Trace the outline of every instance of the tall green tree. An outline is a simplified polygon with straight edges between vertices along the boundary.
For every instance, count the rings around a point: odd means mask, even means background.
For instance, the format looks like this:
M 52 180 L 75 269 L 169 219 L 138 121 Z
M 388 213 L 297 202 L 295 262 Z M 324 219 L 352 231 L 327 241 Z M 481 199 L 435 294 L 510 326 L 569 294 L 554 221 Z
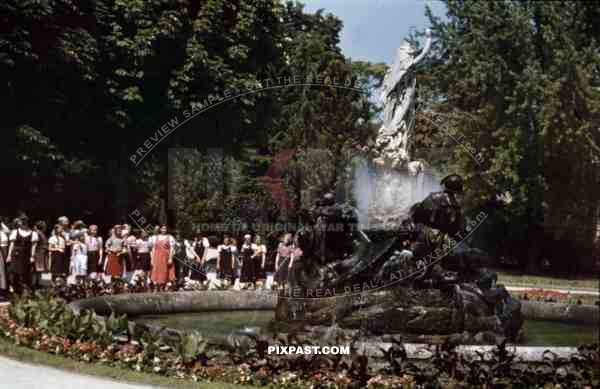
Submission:
M 423 104 L 432 107 L 447 118 L 448 124 L 465 134 L 463 142 L 469 142 L 482 154 L 484 161 L 480 163 L 458 146 L 447 167 L 461 172 L 466 176 L 470 205 L 479 208 L 497 193 L 509 191 L 514 201 L 497 214 L 490 241 L 504 241 L 504 247 L 517 247 L 517 251 L 507 254 L 519 256 L 524 267 L 535 271 L 544 259 L 550 260 L 555 268 L 566 268 L 574 256 L 582 259 L 579 269 L 589 266 L 589 252 L 595 228 L 595 217 L 600 192 L 598 186 L 598 162 L 600 139 L 598 132 L 598 110 L 600 99 L 597 87 L 599 63 L 599 40 L 598 19 L 600 8 L 595 2 L 548 2 L 526 1 L 481 2 L 448 0 L 446 18 L 438 18 L 427 10 L 437 40 L 432 58 L 422 71 L 425 76 L 421 80 Z

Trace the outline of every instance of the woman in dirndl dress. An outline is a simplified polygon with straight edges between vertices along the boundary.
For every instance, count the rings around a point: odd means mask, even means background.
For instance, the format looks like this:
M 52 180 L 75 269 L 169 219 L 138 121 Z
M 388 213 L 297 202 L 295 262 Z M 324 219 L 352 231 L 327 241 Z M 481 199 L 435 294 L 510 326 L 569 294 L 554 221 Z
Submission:
M 266 245 L 262 243 L 262 239 L 259 235 L 255 235 L 254 242 L 251 247 L 252 247 L 253 253 L 252 258 L 254 262 L 255 277 L 255 281 L 267 279 L 265 272 L 266 266 L 267 250 Z M 272 273 L 272 270 L 269 272 Z
M 175 240 L 168 232 L 166 225 L 162 225 L 159 232 L 154 241 L 151 255 L 152 265 L 151 275 L 150 277 L 157 290 L 160 291 L 164 290 L 167 283 L 172 282 L 176 280 L 175 269 L 173 262 L 173 257 L 175 245 Z
M 48 239 L 46 235 L 46 223 L 43 221 L 39 221 L 35 223 L 33 230 L 37 233 L 38 237 L 38 244 L 37 242 L 34 258 L 34 275 L 33 284 L 35 288 L 41 286 L 42 273 L 45 273 L 49 271 L 48 246 Z
M 244 241 L 240 249 L 241 258 L 242 264 L 242 268 L 241 273 L 240 282 L 244 284 L 249 283 L 254 283 L 256 279 L 255 261 L 253 257 L 254 253 L 251 240 L 251 235 L 247 233 L 244 237 Z
M 88 276 L 95 277 L 99 273 L 103 272 L 101 260 L 103 255 L 103 241 L 101 237 L 97 236 L 98 229 L 97 225 L 91 225 L 87 235 L 85 241 L 87 252 L 87 268 Z
M 71 243 L 70 239 L 71 227 L 69 219 L 65 216 L 62 216 L 57 219 L 57 224 L 61 226 L 61 236 L 63 237 L 65 245 L 64 254 L 64 260 L 61 264 L 61 268 L 58 270 L 66 269 L 64 273 L 65 278 L 69 274 L 69 261 L 71 250 Z M 62 278 L 63 274 L 60 275 Z
M 136 241 L 136 259 L 135 263 L 136 265 L 136 269 L 139 273 L 142 279 L 146 280 L 147 276 L 151 270 L 151 257 L 152 243 L 146 231 L 142 229 L 140 236 Z
M 7 261 L 11 263 L 10 268 L 11 283 L 16 294 L 21 294 L 26 290 L 31 291 L 31 273 L 38 237 L 36 232 L 29 228 L 27 216 L 23 216 L 15 221 L 16 228 L 9 234 L 9 244 L 8 257 Z
M 195 254 L 195 260 L 192 266 L 190 274 L 190 279 L 197 281 L 202 282 L 206 281 L 206 277 L 205 270 L 203 267 L 204 263 L 204 252 L 209 248 L 208 240 L 199 233 L 197 233 L 193 240 L 191 244 Z
M 301 239 L 301 237 L 297 232 L 294 237 L 293 242 L 290 260 L 289 268 L 288 281 L 296 281 L 299 279 L 298 276 L 303 270 L 304 264 L 302 260 L 303 254 L 303 246 L 305 246 L 305 239 Z
M 234 278 L 235 264 L 235 255 L 237 250 L 232 244 L 231 238 L 229 236 L 225 236 L 222 244 L 217 249 L 219 252 L 219 258 L 217 264 L 217 270 L 219 278 L 232 282 Z
M 277 253 L 275 261 L 275 272 L 276 274 L 275 279 L 278 284 L 279 288 L 283 288 L 287 285 L 290 262 L 291 254 L 293 249 L 292 242 L 292 233 L 285 233 L 282 240 L 279 244 L 277 249 Z
M 65 256 L 66 247 L 66 243 L 63 232 L 63 228 L 60 224 L 54 225 L 54 227 L 52 236 L 48 239 L 50 258 L 50 267 L 53 279 L 61 277 L 64 278 L 68 274 L 69 264 Z
M 123 253 L 121 256 L 122 261 L 122 265 L 126 274 L 131 275 L 134 271 L 136 267 L 135 260 L 137 256 L 135 251 L 136 247 L 136 242 L 137 240 L 134 234 L 133 234 L 129 225 L 123 225 L 121 232 L 121 237 L 123 241 L 124 249 Z
M 105 273 L 113 278 L 121 278 L 123 274 L 122 256 L 124 255 L 124 242 L 121 236 L 121 227 L 117 224 L 112 230 L 112 236 L 106 241 L 105 248 L 107 253 L 107 257 L 105 267 Z

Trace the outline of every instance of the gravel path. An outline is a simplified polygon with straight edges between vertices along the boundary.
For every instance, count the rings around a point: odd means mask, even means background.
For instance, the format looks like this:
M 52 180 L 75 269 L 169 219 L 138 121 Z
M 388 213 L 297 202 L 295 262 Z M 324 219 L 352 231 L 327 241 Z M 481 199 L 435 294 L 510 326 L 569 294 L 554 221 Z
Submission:
M 63 370 L 37 365 L 33 365 L 10 359 L 0 356 L 0 388 L 21 389 L 37 389 L 41 388 L 48 389 L 143 389 L 151 388 L 148 386 L 121 383 L 90 376 L 78 374 Z

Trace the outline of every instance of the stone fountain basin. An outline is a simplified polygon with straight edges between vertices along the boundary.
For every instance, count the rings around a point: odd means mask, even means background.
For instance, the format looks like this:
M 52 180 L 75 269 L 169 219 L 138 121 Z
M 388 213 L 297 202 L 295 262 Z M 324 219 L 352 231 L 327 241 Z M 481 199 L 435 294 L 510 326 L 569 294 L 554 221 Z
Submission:
M 131 326 L 143 327 L 151 331 L 159 332 L 163 341 L 169 343 L 185 333 L 183 330 L 146 323 L 139 323 L 135 321 L 136 317 L 146 315 L 164 315 L 186 313 L 236 311 L 274 311 L 278 298 L 272 294 L 240 291 L 190 291 L 183 292 L 145 293 L 125 294 L 95 297 L 73 301 L 69 305 L 77 313 L 83 310 L 95 311 L 101 320 L 113 313 L 120 315 L 125 314 L 134 320 L 129 322 Z M 241 335 L 237 336 L 213 336 L 207 337 L 208 343 L 220 347 L 227 347 L 249 341 L 246 336 Z
M 600 325 L 600 308 L 595 305 L 580 305 L 556 303 L 548 303 L 535 301 L 521 300 L 521 312 L 525 319 L 530 319 L 556 321 L 567 323 L 590 324 Z
M 147 293 L 114 295 L 97 297 L 79 300 L 69 303 L 76 313 L 82 310 L 91 310 L 102 316 L 108 316 L 112 312 L 134 316 L 153 314 L 164 314 L 217 311 L 274 310 L 277 304 L 277 296 L 272 294 L 246 291 L 191 291 L 187 292 Z M 596 324 L 600 323 L 600 310 L 598 306 L 592 305 L 577 305 L 521 300 L 523 314 L 525 319 L 560 321 L 567 323 Z
M 251 310 L 274 310 L 277 302 L 277 296 L 273 294 L 241 291 L 190 291 L 188 292 L 146 293 L 105 296 L 79 300 L 69 303 L 76 313 L 82 310 L 91 310 L 102 316 L 107 316 L 114 312 L 118 314 L 126 314 L 131 317 L 152 314 L 167 314 L 197 312 Z
M 128 294 L 98 297 L 74 301 L 69 305 L 77 312 L 84 310 L 91 310 L 102 316 L 107 316 L 114 312 L 118 314 L 126 314 L 131 317 L 146 315 L 230 311 L 274 311 L 277 304 L 277 296 L 253 292 L 235 291 L 195 291 L 189 292 L 154 293 Z M 527 301 L 522 301 L 524 317 L 528 319 L 549 320 L 571 323 L 599 324 L 599 310 L 597 306 L 585 305 L 573 305 Z M 514 346 L 508 347 L 524 362 L 542 361 L 547 350 L 551 351 L 558 356 L 567 358 L 577 352 L 577 347 Z M 382 350 L 391 347 L 393 343 L 374 338 L 366 338 L 357 344 L 358 348 L 371 358 L 380 359 L 383 355 Z M 409 358 L 417 360 L 429 359 L 433 354 L 436 346 L 424 343 L 404 343 Z M 495 346 L 487 345 L 461 345 L 456 348 L 457 352 L 467 358 L 479 358 L 479 354 L 490 355 Z M 237 340 L 230 336 L 226 338 L 208 338 L 211 344 L 232 346 L 241 341 L 247 341 L 246 336 L 240 335 Z M 163 338 L 171 338 L 185 331 L 169 328 L 164 328 L 151 324 L 140 324 L 154 330 L 161 330 Z

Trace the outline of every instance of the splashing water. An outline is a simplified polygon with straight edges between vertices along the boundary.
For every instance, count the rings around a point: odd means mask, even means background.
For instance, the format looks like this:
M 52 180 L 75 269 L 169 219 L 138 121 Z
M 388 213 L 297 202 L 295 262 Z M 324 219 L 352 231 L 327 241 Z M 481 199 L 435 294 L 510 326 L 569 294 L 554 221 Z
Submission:
M 402 171 L 383 166 L 375 166 L 367 158 L 358 157 L 353 176 L 353 191 L 359 222 L 366 229 L 376 227 L 382 223 L 392 227 L 399 224 L 408 217 L 411 206 L 425 198 L 429 193 L 441 190 L 439 183 L 439 174 L 430 169 L 419 169 L 415 173 L 408 170 Z

